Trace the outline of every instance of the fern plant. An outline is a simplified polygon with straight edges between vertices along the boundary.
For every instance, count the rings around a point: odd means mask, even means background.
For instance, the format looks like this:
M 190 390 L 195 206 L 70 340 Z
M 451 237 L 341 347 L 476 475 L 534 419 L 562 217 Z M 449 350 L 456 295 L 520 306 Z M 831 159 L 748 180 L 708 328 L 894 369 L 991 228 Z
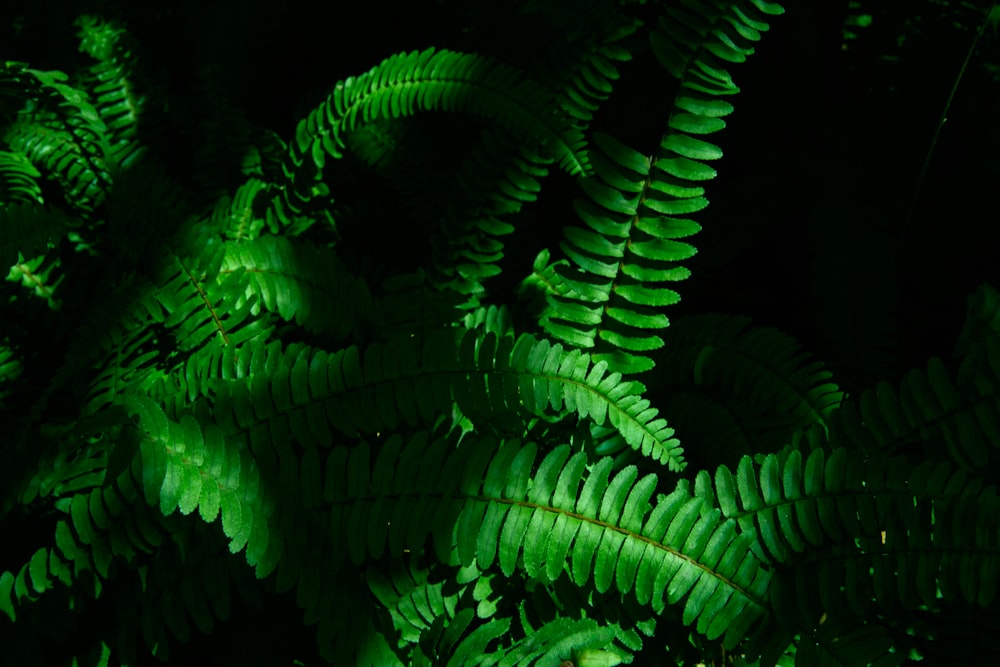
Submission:
M 541 0 L 515 3 L 516 21 L 550 28 L 536 52 L 480 53 L 433 47 L 397 54 L 329 89 L 286 138 L 258 127 L 226 100 L 218 63 L 204 63 L 191 118 L 172 120 L 169 87 L 141 57 L 140 43 L 115 12 L 75 17 L 81 59 L 69 73 L 8 60 L 0 71 L 3 146 L 0 152 L 0 258 L 9 266 L 0 336 L 0 423 L 3 427 L 0 659 L 4 664 L 145 665 L 150 659 L 188 661 L 199 642 L 242 664 L 609 666 L 624 663 L 746 665 L 898 665 L 939 659 L 932 641 L 972 618 L 995 619 L 1000 565 L 995 459 L 1000 440 L 1000 297 L 989 284 L 974 292 L 952 367 L 940 360 L 847 397 L 826 367 L 789 335 L 739 316 L 676 311 L 721 151 L 717 136 L 734 110 L 735 74 L 783 8 L 767 0 L 561 3 Z M 666 96 L 655 140 L 641 143 L 600 120 L 634 59 Z M 544 185 L 562 178 L 573 190 L 552 246 L 520 250 Z M 297 644 L 288 653 L 251 655 L 233 628 L 266 627 L 278 618 Z M 390 237 L 405 238 L 405 225 L 418 225 L 426 252 L 394 254 Z M 179 164 L 170 158 L 175 130 L 197 141 Z M 513 283 L 505 260 L 520 254 L 529 261 Z M 373 249 L 350 242 L 374 227 Z M 435 145 L 434 138 L 458 133 L 462 141 Z

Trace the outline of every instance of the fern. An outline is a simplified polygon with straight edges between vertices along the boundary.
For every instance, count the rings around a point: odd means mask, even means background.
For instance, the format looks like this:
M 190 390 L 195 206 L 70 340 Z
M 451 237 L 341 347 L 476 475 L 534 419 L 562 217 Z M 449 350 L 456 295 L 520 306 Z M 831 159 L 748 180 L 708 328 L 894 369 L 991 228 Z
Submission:
M 597 359 L 606 361 L 619 371 L 636 373 L 650 370 L 654 364 L 645 353 L 663 346 L 662 338 L 652 331 L 664 330 L 669 320 L 658 310 L 679 301 L 679 293 L 661 284 L 685 279 L 690 272 L 679 263 L 695 254 L 694 247 L 678 240 L 698 232 L 699 224 L 681 216 L 699 211 L 708 205 L 701 182 L 714 178 L 715 170 L 704 163 L 722 157 L 722 149 L 700 137 L 720 131 L 733 106 L 720 97 L 738 92 L 723 64 L 743 62 L 767 25 L 761 19 L 768 14 L 780 13 L 781 8 L 768 3 L 694 3 L 691 8 L 670 10 L 650 36 L 651 46 L 659 61 L 680 84 L 658 151 L 651 159 L 607 135 L 595 134 L 595 177 L 580 182 L 588 199 L 573 204 L 587 228 L 566 227 L 562 248 L 577 269 L 556 269 L 573 294 L 553 294 L 541 323 L 549 334 L 583 349 L 594 349 Z
M 333 84 L 285 139 L 255 125 L 260 109 L 241 109 L 239 100 L 269 92 L 233 87 L 222 60 L 199 64 L 191 88 L 156 76 L 157 49 L 144 50 L 118 11 L 48 19 L 75 27 L 81 57 L 63 72 L 11 61 L 1 67 L 0 256 L 10 272 L 0 287 L 0 425 L 4 427 L 0 551 L 0 663 L 135 665 L 147 661 L 244 661 L 257 635 L 287 637 L 295 655 L 255 654 L 258 662 L 357 665 L 615 665 L 636 661 L 750 666 L 951 664 L 947 649 L 968 663 L 996 661 L 996 648 L 975 643 L 995 623 L 1000 570 L 994 452 L 1000 444 L 1000 296 L 986 283 L 972 294 L 954 354 L 864 389 L 842 355 L 829 367 L 771 321 L 681 309 L 678 283 L 698 274 L 697 233 L 727 224 L 711 215 L 706 194 L 726 162 L 717 138 L 735 109 L 733 74 L 783 9 L 765 0 L 678 0 L 658 3 L 528 0 L 502 25 L 530 29 L 490 48 L 467 23 L 511 8 L 468 8 L 447 25 L 470 28 L 470 39 L 384 57 L 373 69 Z M 850 58 L 861 58 L 868 38 L 853 7 L 844 40 Z M 811 334 L 834 341 L 842 330 L 819 317 Z M 943 650 L 934 642 L 947 632 L 962 639 Z M 550 203 L 549 192 L 568 194 L 566 206 Z M 239 51 L 221 35 L 213 48 Z M 792 116 L 783 97 L 771 106 Z

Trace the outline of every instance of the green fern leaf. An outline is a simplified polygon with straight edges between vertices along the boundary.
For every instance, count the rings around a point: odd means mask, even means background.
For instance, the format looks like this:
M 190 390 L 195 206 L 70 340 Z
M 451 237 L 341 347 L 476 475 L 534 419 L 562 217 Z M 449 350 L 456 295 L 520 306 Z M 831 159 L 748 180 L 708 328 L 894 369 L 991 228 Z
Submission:
M 338 84 L 331 95 L 299 125 L 283 172 L 294 182 L 282 192 L 283 200 L 268 215 L 280 220 L 304 209 L 313 192 L 328 155 L 339 159 L 346 147 L 343 135 L 380 118 L 400 118 L 422 110 L 466 111 L 493 119 L 518 137 L 531 136 L 543 141 L 560 164 L 574 173 L 584 172 L 587 160 L 579 153 L 584 140 L 578 129 L 564 119 L 553 119 L 549 105 L 551 93 L 510 67 L 481 56 L 429 50 L 392 56 L 369 72 Z
M 37 181 L 42 175 L 27 157 L 19 153 L 0 151 L 0 204 L 27 203 L 42 204 L 42 191 Z
M 107 129 L 83 92 L 66 83 L 67 75 L 58 71 L 49 72 L 30 69 L 19 63 L 7 62 L 0 71 L 0 83 L 35 101 L 36 111 L 23 111 L 16 122 L 9 126 L 4 137 L 9 146 L 60 183 L 68 204 L 85 213 L 92 211 L 104 200 L 111 181 L 107 164 L 110 149 L 107 138 Z
M 990 398 L 1000 386 L 1000 337 L 990 336 L 972 349 L 963 360 L 954 380 L 944 363 L 936 358 L 929 359 L 926 370 L 913 370 L 906 375 L 896 390 L 885 381 L 863 393 L 856 404 L 846 404 L 834 417 L 831 436 L 838 443 L 850 443 L 866 450 L 888 453 L 907 444 L 923 442 L 934 451 L 944 444 L 951 458 L 960 465 L 973 469 L 986 465 L 991 451 L 1000 446 L 1000 416 L 996 402 Z
M 96 110 L 108 131 L 108 143 L 110 147 L 109 165 L 120 168 L 128 168 L 142 158 L 147 147 L 138 141 L 140 128 L 145 132 L 155 126 L 146 124 L 147 96 L 137 93 L 136 64 L 138 47 L 121 25 L 111 22 L 106 22 L 95 16 L 83 15 L 76 22 L 82 50 L 97 61 L 87 72 L 86 82 L 91 90 Z

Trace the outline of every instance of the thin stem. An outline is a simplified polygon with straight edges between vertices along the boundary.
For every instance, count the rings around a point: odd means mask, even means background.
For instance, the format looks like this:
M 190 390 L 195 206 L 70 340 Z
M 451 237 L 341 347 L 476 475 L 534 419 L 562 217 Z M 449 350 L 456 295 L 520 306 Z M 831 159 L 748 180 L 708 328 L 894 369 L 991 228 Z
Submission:
M 912 220 L 931 159 L 942 129 L 947 120 L 947 115 L 958 88 L 978 43 L 998 6 L 995 2 L 987 12 L 973 41 L 970 46 L 950 92 L 940 116 L 915 186 L 914 193 L 897 238 L 894 256 L 898 256 L 903 237 Z

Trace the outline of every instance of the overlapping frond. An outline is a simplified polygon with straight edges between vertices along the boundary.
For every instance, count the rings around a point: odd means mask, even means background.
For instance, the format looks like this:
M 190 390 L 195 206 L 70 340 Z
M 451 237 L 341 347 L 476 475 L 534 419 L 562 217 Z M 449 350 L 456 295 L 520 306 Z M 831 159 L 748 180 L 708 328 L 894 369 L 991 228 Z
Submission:
M 341 341 L 362 328 L 362 324 L 372 318 L 372 298 L 366 283 L 352 276 L 338 256 L 330 249 L 316 246 L 303 240 L 272 236 L 264 236 L 251 240 L 227 243 L 219 274 L 223 277 L 235 272 L 243 272 L 247 299 L 257 299 L 251 314 L 256 315 L 260 306 L 278 314 L 286 321 L 293 321 L 307 331 L 328 336 L 331 342 Z M 238 301 L 233 307 L 240 308 L 243 304 Z
M 535 201 L 552 159 L 521 142 L 511 141 L 510 130 L 492 127 L 484 131 L 460 167 L 455 179 L 455 194 L 449 198 L 446 214 L 432 244 L 435 253 L 434 264 L 442 275 L 435 282 L 469 297 L 468 307 L 475 307 L 486 290 L 483 281 L 500 273 L 499 261 L 503 255 L 502 237 L 514 231 L 513 218 L 525 204 Z M 618 43 L 635 31 L 637 25 L 604 2 L 576 4 L 573 12 L 566 12 L 564 7 L 536 3 L 527 5 L 523 10 L 534 20 L 553 21 L 558 41 L 551 43 L 542 55 L 531 60 L 532 74 L 554 93 L 554 105 L 572 118 L 573 133 L 582 133 L 600 104 L 607 99 L 619 74 L 616 63 L 628 61 L 632 55 Z
M 66 83 L 68 78 L 63 72 L 33 70 L 23 64 L 7 62 L 0 71 L 0 86 L 13 93 L 33 101 L 31 108 L 22 110 L 15 122 L 8 127 L 3 139 L 12 150 L 25 156 L 46 177 L 55 180 L 60 186 L 67 205 L 84 213 L 92 211 L 104 200 L 111 182 L 108 166 L 110 151 L 106 126 L 84 92 Z
M 363 351 L 353 346 L 332 354 L 297 344 L 283 348 L 277 341 L 267 345 L 226 346 L 217 358 L 203 358 L 212 365 L 187 368 L 189 395 L 210 393 L 215 402 L 215 414 L 226 433 L 251 432 L 255 438 L 278 438 L 286 444 L 291 435 L 302 445 L 330 446 L 337 432 L 349 437 L 395 429 L 401 425 L 433 424 L 438 415 L 450 413 L 454 404 L 474 422 L 504 415 L 524 416 L 571 413 L 613 427 L 632 448 L 676 471 L 683 467 L 683 455 L 672 430 L 642 395 L 642 383 L 622 380 L 620 373 L 609 372 L 604 362 L 592 364 L 587 355 L 524 334 L 517 338 L 479 331 L 441 330 L 418 345 L 407 339 L 369 346 Z M 197 391 L 199 375 L 209 390 Z M 269 421 L 274 428 L 261 430 Z
M 658 151 L 649 157 L 606 135 L 595 134 L 594 176 L 580 182 L 588 199 L 575 201 L 575 208 L 586 228 L 567 227 L 561 247 L 576 267 L 555 269 L 576 294 L 570 296 L 552 295 L 541 324 L 552 335 L 582 349 L 594 349 L 596 359 L 604 360 L 621 372 L 643 372 L 654 366 L 647 353 L 664 345 L 657 332 L 667 327 L 668 319 L 660 310 L 679 301 L 679 294 L 666 285 L 685 278 L 691 273 L 679 263 L 695 254 L 692 245 L 676 240 L 697 233 L 700 225 L 684 216 L 707 206 L 702 182 L 714 178 L 716 172 L 704 162 L 720 158 L 723 151 L 704 137 L 726 127 L 722 118 L 734 110 L 722 97 L 737 92 L 727 68 L 744 60 L 767 25 L 762 18 L 782 11 L 779 6 L 763 2 L 700 2 L 696 0 L 669 9 L 650 36 L 654 53 L 680 86 Z

